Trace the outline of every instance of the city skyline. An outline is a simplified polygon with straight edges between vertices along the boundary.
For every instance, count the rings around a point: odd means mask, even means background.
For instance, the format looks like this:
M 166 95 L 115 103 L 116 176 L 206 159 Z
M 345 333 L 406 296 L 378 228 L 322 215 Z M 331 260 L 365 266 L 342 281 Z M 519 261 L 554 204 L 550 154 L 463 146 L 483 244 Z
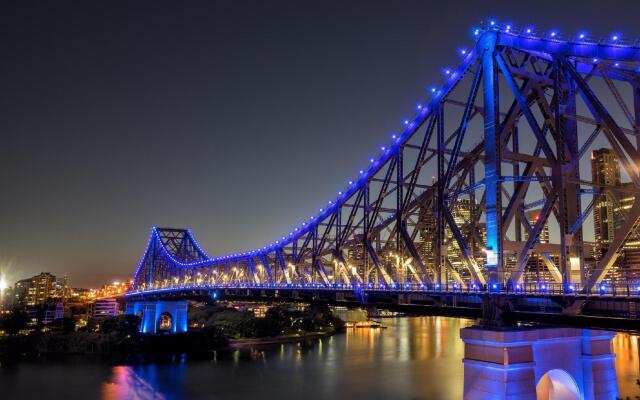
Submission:
M 0 79 L 9 94 L 2 101 L 2 128 L 10 140 L 0 150 L 0 180 L 7 191 L 0 212 L 5 228 L 0 234 L 0 264 L 11 281 L 46 271 L 72 277 L 82 287 L 131 276 L 140 258 L 151 225 L 193 228 L 208 252 L 216 255 L 259 246 L 289 230 L 342 189 L 400 126 L 417 102 L 425 100 L 429 86 L 441 83 L 443 68 L 460 62 L 453 49 L 473 45 L 469 29 L 479 23 L 478 15 L 546 29 L 585 30 L 602 37 L 616 31 L 634 37 L 640 36 L 628 7 L 600 9 L 595 3 L 586 3 L 578 10 L 550 2 L 558 13 L 550 17 L 535 8 L 522 17 L 519 8 L 506 2 L 466 6 L 463 14 L 456 2 L 447 3 L 436 16 L 427 4 L 409 3 L 388 8 L 373 4 L 330 4 L 329 10 L 239 5 L 224 12 L 212 4 L 201 19 L 193 12 L 160 3 L 152 14 L 140 4 L 114 14 L 96 4 L 80 9 L 67 5 L 47 5 L 28 12 L 17 5 L 3 14 L 6 36 L 1 45 L 10 58 Z M 423 39 L 439 32 L 448 32 L 438 43 L 425 44 Z M 329 22 L 327 15 L 342 15 Z

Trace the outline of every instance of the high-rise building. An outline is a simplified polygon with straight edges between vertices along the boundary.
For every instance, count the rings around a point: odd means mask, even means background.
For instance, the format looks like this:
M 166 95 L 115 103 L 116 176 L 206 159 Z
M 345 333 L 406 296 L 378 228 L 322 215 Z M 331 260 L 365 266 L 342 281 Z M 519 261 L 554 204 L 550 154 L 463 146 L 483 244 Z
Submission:
M 466 239 L 473 257 L 481 268 L 484 263 L 484 253 L 480 242 L 486 242 L 486 231 L 482 222 L 473 226 L 469 225 L 474 214 L 476 205 L 466 198 L 462 198 L 450 204 L 450 212 L 458 228 Z M 433 210 L 423 206 L 420 210 L 417 226 L 420 234 L 420 241 L 418 245 L 418 251 L 424 264 L 435 270 L 436 259 L 437 225 Z M 465 264 L 460 247 L 451 230 L 445 223 L 444 247 L 443 251 L 449 267 L 453 267 L 463 279 L 471 279 L 469 269 Z M 477 236 L 481 241 L 476 240 Z
M 27 303 L 28 306 L 32 306 L 45 303 L 48 298 L 55 296 L 56 282 L 56 277 L 50 273 L 46 272 L 43 272 L 31 278 L 31 284 L 28 290 Z
M 636 281 L 640 280 L 640 234 L 634 229 L 626 239 L 622 247 L 622 256 L 618 263 L 622 269 L 619 272 L 620 278 L 625 281 Z M 614 203 L 613 211 L 614 219 L 614 228 L 616 231 L 622 228 L 627 219 L 627 214 L 633 205 L 636 196 L 631 192 L 636 191 L 632 183 L 622 183 L 620 186 L 621 190 Z
M 621 183 L 620 162 L 614 151 L 610 149 L 597 149 L 592 152 L 591 159 L 592 178 L 594 183 L 594 189 L 601 191 L 600 199 L 593 208 L 594 222 L 595 245 L 594 255 L 597 261 L 605 254 L 616 233 L 626 221 L 626 215 L 636 199 L 630 183 Z M 615 281 L 619 280 L 626 281 L 640 279 L 640 236 L 633 231 L 626 240 L 622 247 L 622 256 L 616 262 L 608 274 L 607 279 Z
M 23 307 L 27 305 L 28 295 L 29 288 L 31 287 L 31 278 L 27 279 L 23 279 L 16 282 L 14 286 L 13 301 L 13 305 L 19 307 Z
M 421 207 L 420 210 L 417 227 L 419 229 L 420 237 L 420 241 L 418 244 L 417 249 L 423 263 L 431 269 L 434 269 L 435 257 L 436 221 L 433 214 L 433 210 L 425 207 Z
M 448 229 L 445 237 L 447 258 L 450 264 L 459 274 L 464 276 L 469 274 L 469 271 L 462 256 L 462 252 L 457 241 L 454 237 L 452 231 Z M 450 205 L 451 214 L 457 227 L 462 231 L 469 223 L 472 215 L 471 204 L 469 199 L 463 198 Z
M 347 264 L 345 267 L 348 269 L 355 269 L 355 271 L 366 283 L 367 279 L 364 267 L 365 265 L 365 259 L 366 255 L 364 246 L 361 240 L 356 240 L 349 245 L 347 252 Z M 352 274 L 352 271 L 349 271 L 349 274 Z
M 57 281 L 56 280 L 55 287 L 53 297 L 60 299 L 63 301 L 67 301 L 70 295 L 70 289 L 68 285 L 68 279 L 67 275 L 64 275 L 62 279 Z
M 553 281 L 553 277 L 546 264 L 545 260 L 542 258 L 547 256 L 537 252 L 532 254 L 528 259 L 525 267 L 524 280 L 538 282 L 546 281 L 550 282 Z M 535 225 L 541 216 L 540 215 L 541 209 L 533 209 L 525 212 L 525 216 L 531 226 Z M 550 237 L 548 224 L 545 223 L 539 235 L 538 242 L 542 244 L 549 243 Z M 558 267 L 559 265 L 559 255 L 555 254 L 549 254 L 550 259 L 549 261 L 553 263 Z M 524 231 L 524 239 L 528 240 L 528 232 Z
M 525 216 L 531 226 L 534 226 L 541 217 L 540 215 L 541 209 L 532 209 L 525 212 Z M 549 233 L 549 228 L 546 222 L 540 233 L 538 240 L 539 243 L 549 243 L 550 236 Z M 524 231 L 524 237 L 526 241 L 528 238 L 528 232 Z
M 595 254 L 596 260 L 601 257 L 608 247 L 615 234 L 614 209 L 615 200 L 613 194 L 609 192 L 603 192 L 598 202 L 593 209 L 595 238 L 596 245 Z M 620 171 L 618 158 L 613 150 L 604 148 L 592 151 L 591 160 L 592 179 L 596 188 L 615 187 L 620 185 Z

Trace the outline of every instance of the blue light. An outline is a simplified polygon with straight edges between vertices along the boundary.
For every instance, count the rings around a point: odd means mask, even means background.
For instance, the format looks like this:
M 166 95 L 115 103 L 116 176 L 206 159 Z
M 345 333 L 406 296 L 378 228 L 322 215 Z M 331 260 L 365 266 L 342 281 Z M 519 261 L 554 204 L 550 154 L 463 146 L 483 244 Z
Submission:
M 416 108 L 419 110 L 421 110 L 423 106 L 421 104 L 417 104 Z
M 516 287 L 516 289 L 520 290 L 521 289 L 521 285 L 519 284 L 517 284 Z
M 527 34 L 529 34 L 533 31 L 532 30 L 531 28 L 527 28 L 526 31 Z
M 580 39 L 584 39 L 585 38 L 585 34 L 583 33 L 582 32 L 579 36 Z
M 362 170 L 359 171 L 360 174 L 364 174 L 364 171 Z
M 495 21 L 493 20 L 490 21 L 490 26 L 494 26 L 495 25 Z
M 593 58 L 592 62 L 593 60 L 593 63 L 597 63 L 599 61 L 598 58 Z
M 397 137 L 398 136 L 394 134 L 390 137 L 392 137 L 392 139 L 396 139 Z
M 617 41 L 619 38 L 619 36 L 617 35 L 613 35 L 612 37 L 612 41 Z
M 406 125 L 408 125 L 409 124 L 409 120 L 405 120 L 402 122 Z
M 430 88 L 430 91 L 433 93 L 437 92 L 436 91 L 436 89 L 437 88 L 434 87 Z
M 386 147 L 384 146 L 382 146 L 381 149 L 381 151 L 386 151 Z
M 348 181 L 349 186 L 350 185 L 353 185 L 353 181 L 349 180 L 351 181 Z
M 475 29 L 474 31 L 474 35 L 477 36 L 478 36 L 480 32 L 479 29 Z
M 574 291 L 575 288 L 574 285 L 569 285 L 569 289 L 570 291 Z
M 620 65 L 620 63 L 616 62 L 615 64 L 614 62 L 614 67 L 619 67 Z
M 461 55 L 465 55 L 467 54 L 467 50 L 466 49 L 462 49 L 461 51 L 460 49 L 460 53 Z
M 506 31 L 509 32 L 511 28 L 511 26 L 509 25 L 506 26 Z
M 497 288 L 497 284 L 493 283 L 495 284 L 492 284 L 492 288 L 495 289 Z
M 555 37 L 557 34 L 557 32 L 553 31 L 552 31 L 550 35 L 551 37 Z
M 451 70 L 450 69 L 446 69 L 445 72 L 446 75 L 450 75 L 451 74 Z
M 370 160 L 370 163 L 372 163 L 376 160 L 374 158 L 370 158 L 369 162 Z

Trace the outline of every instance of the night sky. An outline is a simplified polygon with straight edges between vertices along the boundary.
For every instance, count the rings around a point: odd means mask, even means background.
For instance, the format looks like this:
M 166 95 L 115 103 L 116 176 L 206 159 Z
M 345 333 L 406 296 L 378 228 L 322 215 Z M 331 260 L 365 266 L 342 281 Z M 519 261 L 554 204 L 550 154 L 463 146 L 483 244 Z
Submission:
M 458 65 L 457 49 L 472 46 L 470 30 L 483 19 L 494 18 L 520 26 L 571 33 L 583 30 L 597 36 L 619 32 L 626 37 L 640 37 L 638 1 L 468 1 L 260 1 L 213 2 L 144 1 L 3 1 L 0 10 L 0 267 L 12 282 L 42 271 L 69 275 L 72 286 L 90 286 L 131 276 L 142 254 L 151 226 L 190 227 L 211 255 L 260 246 L 280 236 L 335 196 L 389 137 L 412 112 L 416 103 L 427 98 L 427 88 L 442 81 L 442 67 Z

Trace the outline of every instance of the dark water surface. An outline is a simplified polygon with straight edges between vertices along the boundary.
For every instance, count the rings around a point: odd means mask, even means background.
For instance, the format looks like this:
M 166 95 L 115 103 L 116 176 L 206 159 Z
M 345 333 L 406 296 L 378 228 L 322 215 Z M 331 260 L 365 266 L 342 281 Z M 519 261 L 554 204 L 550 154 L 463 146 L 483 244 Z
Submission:
M 132 365 L 117 365 L 77 357 L 58 361 L 26 362 L 0 368 L 0 399 L 246 399 L 251 398 L 276 399 L 461 399 L 463 386 L 463 344 L 459 337 L 459 329 L 474 324 L 472 320 L 438 317 L 384 319 L 387 330 L 360 329 L 320 340 L 310 345 L 287 344 L 252 350 L 221 352 L 212 360 Z M 625 397 L 640 394 L 634 381 L 639 377 L 638 336 L 619 334 L 614 341 L 620 395 Z M 362 315 L 352 314 L 346 319 L 358 319 Z

